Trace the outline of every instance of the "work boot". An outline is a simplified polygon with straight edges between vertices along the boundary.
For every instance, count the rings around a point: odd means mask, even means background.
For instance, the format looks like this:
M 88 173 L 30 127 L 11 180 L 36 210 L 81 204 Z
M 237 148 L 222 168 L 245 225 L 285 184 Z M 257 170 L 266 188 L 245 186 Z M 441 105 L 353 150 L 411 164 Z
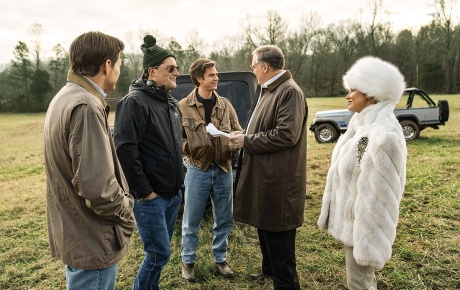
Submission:
M 233 278 L 234 274 L 230 267 L 228 265 L 226 261 L 219 263 L 215 263 L 217 269 L 216 273 L 217 271 L 222 277 L 227 278 Z
M 185 279 L 189 281 L 191 281 L 195 280 L 195 276 L 194 263 L 190 264 L 188 264 L 182 263 L 182 267 L 181 265 L 182 271 L 182 277 Z

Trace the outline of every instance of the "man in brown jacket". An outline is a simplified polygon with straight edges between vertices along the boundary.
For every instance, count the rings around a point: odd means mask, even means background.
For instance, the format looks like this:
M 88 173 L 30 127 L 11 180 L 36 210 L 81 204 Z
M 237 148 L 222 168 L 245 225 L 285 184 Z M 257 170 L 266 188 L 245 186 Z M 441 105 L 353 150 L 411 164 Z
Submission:
M 233 181 L 231 156 L 236 150 L 229 145 L 228 136 L 213 136 L 208 133 L 206 127 L 212 125 L 217 129 L 227 134 L 236 130 L 241 131 L 237 115 L 229 100 L 218 95 L 216 91 L 219 80 L 215 62 L 204 58 L 200 58 L 193 62 L 189 70 L 191 79 L 196 87 L 188 96 L 179 103 L 183 118 L 183 130 L 184 134 L 183 151 L 188 164 L 185 180 L 185 203 L 182 224 L 182 277 L 187 280 L 195 280 L 195 274 L 194 265 L 196 261 L 196 251 L 200 226 L 209 197 L 212 199 L 214 223 L 213 230 L 214 235 L 212 249 L 216 269 L 219 274 L 227 279 L 233 277 L 233 272 L 227 263 L 228 236 L 233 226 Z
M 106 92 L 113 91 L 120 73 L 121 55 L 124 45 L 119 39 L 99 32 L 87 32 L 74 39 L 69 51 L 70 69 L 67 83 L 53 99 L 47 111 L 44 129 L 44 157 L 47 181 L 47 189 L 46 193 L 48 229 L 51 255 L 62 260 L 66 266 L 67 289 L 115 289 L 118 262 L 128 250 L 129 239 L 135 227 L 133 211 L 133 197 L 129 195 L 126 181 L 117 157 L 107 118 L 110 108 L 105 101 Z
M 257 228 L 262 255 L 262 273 L 249 275 L 252 280 L 273 277 L 274 289 L 300 289 L 296 269 L 295 244 L 296 228 L 302 226 L 306 191 L 306 125 L 308 110 L 304 94 L 294 81 L 290 72 L 284 69 L 284 55 L 277 46 L 267 45 L 258 48 L 253 52 L 252 69 L 258 80 L 259 85 L 256 93 L 259 97 L 251 118 L 244 133 L 240 132 L 232 133 L 230 139 L 238 148 L 242 148 L 238 166 L 234 204 L 234 219 Z

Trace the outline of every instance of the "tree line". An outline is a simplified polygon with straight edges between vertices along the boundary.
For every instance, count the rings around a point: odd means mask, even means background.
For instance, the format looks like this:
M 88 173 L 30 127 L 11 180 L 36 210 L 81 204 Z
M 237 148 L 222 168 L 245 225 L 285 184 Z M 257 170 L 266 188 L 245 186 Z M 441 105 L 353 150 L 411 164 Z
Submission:
M 390 23 L 381 20 L 382 0 L 373 0 L 371 12 L 371 20 L 367 22 L 350 19 L 331 24 L 326 27 L 319 27 L 320 17 L 316 12 L 304 15 L 297 30 L 288 30 L 287 22 L 276 12 L 272 11 L 267 12 L 263 20 L 256 21 L 248 17 L 241 20 L 241 33 L 224 39 L 208 53 L 204 53 L 203 40 L 196 31 L 192 32 L 184 47 L 174 37 L 159 39 L 159 45 L 169 50 L 176 56 L 178 65 L 182 68 L 181 73 L 187 73 L 191 63 L 199 57 L 209 57 L 217 62 L 219 72 L 232 71 L 250 71 L 249 65 L 252 59 L 252 51 L 260 45 L 271 44 L 279 46 L 285 54 L 286 66 L 307 97 L 319 97 L 343 95 L 342 76 L 357 59 L 366 55 L 373 55 L 396 64 L 402 72 L 409 87 L 419 87 L 430 93 L 456 94 L 460 92 L 460 25 L 455 20 L 455 8 L 456 0 L 434 0 L 435 8 L 430 23 L 421 27 L 416 32 L 406 29 L 394 33 Z M 39 38 L 42 32 L 41 24 L 34 24 L 31 30 L 32 40 L 30 47 L 21 40 L 14 48 L 14 58 L 0 74 L 0 112 L 26 112 L 45 111 L 51 99 L 66 82 L 68 67 L 68 52 L 58 43 L 53 49 L 53 57 L 45 60 L 40 56 L 41 48 Z M 127 93 L 130 83 L 142 75 L 142 54 L 139 49 L 123 53 L 121 74 L 117 84 L 117 89 L 109 95 L 111 99 L 118 99 Z M 140 40 L 148 32 L 144 31 L 139 33 Z M 126 45 L 132 44 L 129 36 Z

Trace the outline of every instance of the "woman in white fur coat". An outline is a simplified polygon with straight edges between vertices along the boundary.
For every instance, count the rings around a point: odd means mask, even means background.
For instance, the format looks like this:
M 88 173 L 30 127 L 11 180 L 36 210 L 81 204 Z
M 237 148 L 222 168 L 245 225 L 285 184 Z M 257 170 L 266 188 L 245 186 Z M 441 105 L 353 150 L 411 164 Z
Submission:
M 399 206 L 404 189 L 406 176 L 406 159 L 407 155 L 406 144 L 401 127 L 393 112 L 405 88 L 404 78 L 395 66 L 378 58 L 368 56 L 358 60 L 343 77 L 343 83 L 348 92 L 347 98 L 349 111 L 356 112 L 351 119 L 347 131 L 338 140 L 332 154 L 331 165 L 328 173 L 318 225 L 344 244 L 345 251 L 347 284 L 350 289 L 377 289 L 375 270 L 383 268 L 384 264 L 390 259 L 399 215 Z

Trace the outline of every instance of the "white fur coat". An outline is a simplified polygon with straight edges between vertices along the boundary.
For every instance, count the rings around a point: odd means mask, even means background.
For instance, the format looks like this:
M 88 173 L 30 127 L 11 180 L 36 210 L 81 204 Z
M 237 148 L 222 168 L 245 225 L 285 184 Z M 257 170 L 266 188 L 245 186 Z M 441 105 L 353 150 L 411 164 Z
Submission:
M 350 121 L 347 131 L 339 139 L 332 153 L 331 164 L 328 174 L 318 226 L 346 245 L 353 248 L 353 255 L 359 265 L 381 269 L 391 256 L 393 243 L 395 239 L 399 212 L 399 206 L 404 189 L 406 176 L 406 159 L 407 155 L 406 144 L 401 127 L 393 113 L 394 103 L 383 101 L 365 108 L 359 113 L 355 113 Z M 368 137 L 368 144 L 361 152 L 361 159 L 359 164 L 358 143 L 364 137 Z

